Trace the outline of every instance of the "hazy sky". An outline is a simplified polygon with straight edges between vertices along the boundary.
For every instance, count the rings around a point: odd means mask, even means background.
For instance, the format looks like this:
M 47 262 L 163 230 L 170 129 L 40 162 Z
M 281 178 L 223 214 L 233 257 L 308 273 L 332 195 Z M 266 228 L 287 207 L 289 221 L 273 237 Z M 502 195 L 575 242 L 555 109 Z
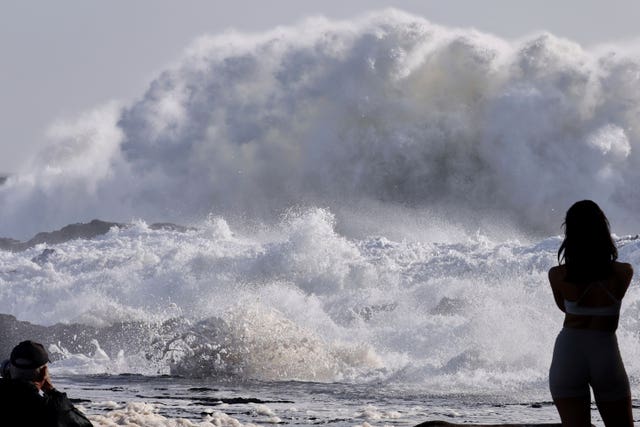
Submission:
M 173 0 L 58 0 L 52 1 L 0 0 L 0 141 L 2 149 L 0 172 L 16 172 L 43 141 L 46 129 L 56 119 L 67 118 L 113 99 L 126 100 L 141 95 L 149 81 L 168 63 L 176 59 L 188 43 L 199 35 L 220 32 L 230 28 L 245 31 L 262 31 L 278 25 L 291 25 L 308 16 L 319 15 L 340 19 L 349 19 L 371 10 L 393 7 L 422 16 L 435 23 L 459 27 L 471 27 L 507 38 L 518 38 L 539 30 L 546 30 L 588 46 L 606 42 L 640 40 L 640 1 L 634 0 L 437 0 L 386 0 Z

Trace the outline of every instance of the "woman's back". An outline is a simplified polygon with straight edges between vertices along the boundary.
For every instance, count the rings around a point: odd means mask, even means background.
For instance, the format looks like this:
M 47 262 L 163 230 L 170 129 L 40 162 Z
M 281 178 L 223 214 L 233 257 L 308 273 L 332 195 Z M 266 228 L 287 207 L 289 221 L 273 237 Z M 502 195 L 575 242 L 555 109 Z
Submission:
M 557 305 L 565 314 L 564 326 L 569 328 L 613 331 L 617 328 L 619 317 L 619 309 L 620 303 L 628 288 L 634 271 L 629 263 L 612 262 L 612 275 L 602 280 L 593 280 L 584 284 L 573 283 L 566 280 L 567 273 L 565 265 L 555 266 L 549 270 L 549 279 Z

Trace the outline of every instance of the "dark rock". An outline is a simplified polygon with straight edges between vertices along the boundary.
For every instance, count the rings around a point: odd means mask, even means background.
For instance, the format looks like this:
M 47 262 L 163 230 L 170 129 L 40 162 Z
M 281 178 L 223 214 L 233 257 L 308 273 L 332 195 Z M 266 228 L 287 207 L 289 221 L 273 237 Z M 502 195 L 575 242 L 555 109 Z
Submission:
M 42 265 L 49 261 L 51 256 L 56 253 L 55 249 L 45 248 L 42 252 L 42 253 L 37 256 L 32 258 L 31 261 L 39 265 Z
M 154 223 L 149 226 L 150 229 L 155 230 L 164 230 L 171 231 L 184 232 L 196 230 L 194 227 L 188 227 L 171 223 Z
M 559 427 L 563 426 L 559 423 L 545 423 L 533 424 L 529 423 L 521 424 L 512 424 L 514 423 L 506 424 L 463 424 L 451 423 L 444 421 L 428 421 L 417 425 L 414 427 L 464 427 L 471 426 L 494 427 L 534 427 L 536 426 Z
M 190 392 L 207 392 L 218 391 L 218 389 L 211 388 L 207 387 L 192 387 L 187 390 Z
M 443 370 L 447 372 L 457 372 L 463 369 L 468 370 L 474 370 L 486 365 L 487 361 L 482 357 L 480 352 L 475 350 L 467 350 L 453 357 L 444 365 Z
M 5 250 L 13 250 L 14 247 L 20 244 L 21 244 L 21 242 L 17 240 L 9 238 L 0 238 L 0 249 Z
M 368 306 L 364 306 L 353 310 L 354 312 L 367 321 L 371 320 L 373 316 L 379 313 L 386 312 L 391 312 L 397 308 L 397 303 L 387 303 L 383 304 L 376 304 Z
M 106 234 L 112 227 L 125 227 L 124 224 L 103 221 L 95 219 L 88 223 L 81 223 L 71 224 L 52 232 L 42 232 L 37 234 L 31 239 L 24 243 L 30 247 L 41 243 L 54 244 L 62 243 L 70 240 L 81 239 L 90 239 L 100 235 Z
M 150 331 L 151 326 L 140 322 L 117 323 L 110 326 L 101 328 L 78 324 L 57 324 L 50 326 L 35 325 L 29 322 L 17 320 L 14 316 L 0 313 L 0 359 L 7 358 L 13 347 L 21 341 L 29 339 L 41 343 L 46 347 L 52 344 L 60 345 L 73 353 L 91 355 L 95 350 L 95 341 L 99 342 L 102 349 L 111 357 L 115 356 L 121 349 L 125 348 L 129 351 L 141 351 L 146 349 L 151 345 L 152 337 L 156 335 Z M 50 354 L 52 361 L 56 361 L 56 354 Z
M 25 242 L 21 242 L 17 240 L 8 238 L 0 238 L 0 249 L 8 250 L 16 252 L 28 249 L 42 243 L 53 244 L 57 244 L 76 239 L 90 239 L 106 233 L 113 227 L 124 227 L 124 224 L 103 221 L 95 219 L 88 223 L 78 223 L 68 225 L 56 231 L 39 233 L 29 240 Z
M 464 308 L 464 301 L 447 297 L 443 297 L 440 301 L 437 306 L 430 310 L 430 314 L 449 315 L 462 313 Z
M 25 242 L 9 238 L 0 238 L 0 249 L 17 252 L 26 250 L 42 243 L 51 244 L 58 244 L 77 239 L 91 239 L 105 234 L 114 227 L 123 228 L 129 227 L 129 224 L 110 222 L 95 219 L 87 223 L 78 223 L 68 225 L 58 230 L 50 232 L 41 232 L 37 234 L 32 238 Z M 154 223 L 149 226 L 150 229 L 157 230 L 164 230 L 184 232 L 196 229 L 170 223 Z

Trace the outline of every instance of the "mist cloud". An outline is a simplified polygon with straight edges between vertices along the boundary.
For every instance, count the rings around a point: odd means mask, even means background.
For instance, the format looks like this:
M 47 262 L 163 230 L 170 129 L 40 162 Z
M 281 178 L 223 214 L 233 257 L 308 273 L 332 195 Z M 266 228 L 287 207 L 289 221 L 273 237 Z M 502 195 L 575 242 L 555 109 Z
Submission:
M 620 50 L 594 53 L 550 34 L 541 34 L 513 43 L 471 30 L 448 29 L 409 14 L 388 10 L 345 23 L 313 18 L 295 27 L 276 29 L 263 35 L 231 33 L 197 39 L 174 66 L 160 74 L 138 100 L 126 105 L 111 104 L 79 117 L 75 123 L 57 124 L 51 131 L 50 144 L 34 159 L 31 169 L 13 177 L 0 187 L 0 235 L 17 236 L 96 217 L 112 220 L 194 221 L 210 213 L 267 218 L 295 204 L 341 207 L 362 200 L 420 208 L 441 208 L 511 219 L 526 229 L 555 234 L 559 226 L 551 221 L 553 209 L 564 210 L 576 199 L 592 198 L 599 202 L 621 230 L 638 229 L 638 147 L 640 135 L 635 122 L 640 111 L 640 61 Z

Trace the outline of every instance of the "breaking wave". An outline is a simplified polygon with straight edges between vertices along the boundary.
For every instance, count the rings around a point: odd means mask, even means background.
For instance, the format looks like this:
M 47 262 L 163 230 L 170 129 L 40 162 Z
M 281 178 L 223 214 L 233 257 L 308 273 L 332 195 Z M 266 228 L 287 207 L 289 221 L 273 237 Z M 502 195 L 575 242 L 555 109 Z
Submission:
M 6 350 L 26 334 L 48 343 L 57 373 L 113 373 L 172 374 L 197 377 L 319 381 L 382 382 L 420 385 L 435 393 L 479 392 L 516 393 L 545 390 L 553 342 L 562 320 L 546 281 L 546 270 L 555 263 L 559 236 L 533 243 L 514 241 L 496 242 L 480 234 L 455 243 L 395 241 L 378 235 L 358 240 L 338 233 L 335 217 L 327 210 L 313 209 L 292 213 L 275 226 L 245 230 L 232 228 L 222 217 L 211 217 L 197 229 L 151 229 L 142 221 L 88 240 L 72 240 L 54 245 L 43 243 L 19 252 L 0 251 L 0 311 L 33 324 L 22 324 L 14 319 L 2 324 L 9 341 L 0 343 Z M 636 285 L 631 287 L 625 300 L 618 335 L 633 385 L 640 379 L 640 367 L 631 356 L 640 352 L 637 334 L 640 298 Z M 636 237 L 618 238 L 621 258 L 635 265 L 640 262 L 640 242 Z
M 595 53 L 551 34 L 540 34 L 512 42 L 470 30 L 449 29 L 395 10 L 385 10 L 352 21 L 334 22 L 319 18 L 261 34 L 230 33 L 198 39 L 175 64 L 153 80 L 145 94 L 134 102 L 111 104 L 51 128 L 50 143 L 23 172 L 8 179 L 0 189 L 0 235 L 18 237 L 92 218 L 185 222 L 199 221 L 211 212 L 229 218 L 275 218 L 291 206 L 328 206 L 339 216 L 360 203 L 421 209 L 464 223 L 505 222 L 539 236 L 557 232 L 562 213 L 575 199 L 594 198 L 615 219 L 619 230 L 636 231 L 640 204 L 635 183 L 640 179 L 637 120 L 640 104 L 640 60 L 619 47 Z

